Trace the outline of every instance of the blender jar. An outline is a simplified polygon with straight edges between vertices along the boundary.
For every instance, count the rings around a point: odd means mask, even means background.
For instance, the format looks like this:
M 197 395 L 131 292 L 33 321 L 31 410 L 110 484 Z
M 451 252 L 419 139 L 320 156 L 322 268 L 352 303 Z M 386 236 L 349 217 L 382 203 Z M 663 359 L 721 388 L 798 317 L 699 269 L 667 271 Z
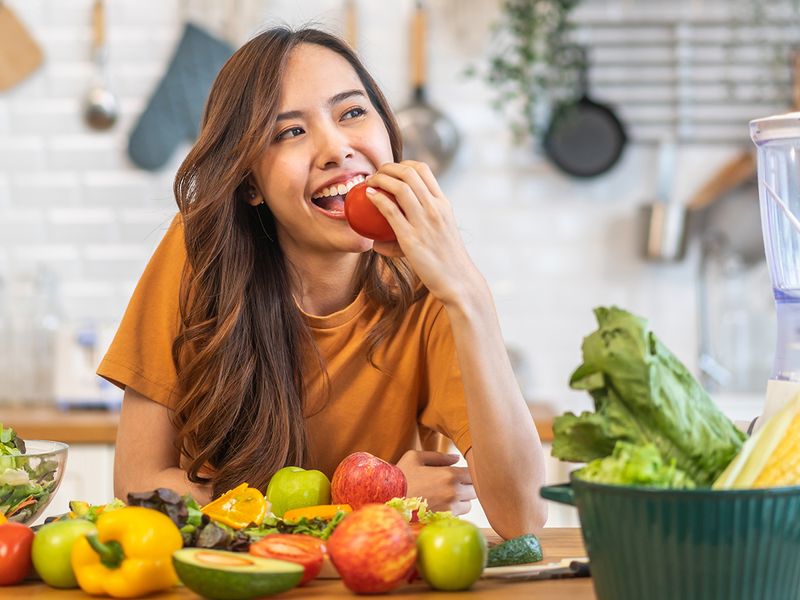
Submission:
M 751 138 L 757 147 L 758 179 L 761 218 L 766 257 L 769 269 L 777 315 L 777 342 L 772 372 L 767 389 L 767 398 L 762 422 L 800 392 L 800 220 L 800 111 L 751 121 L 750 126 Z

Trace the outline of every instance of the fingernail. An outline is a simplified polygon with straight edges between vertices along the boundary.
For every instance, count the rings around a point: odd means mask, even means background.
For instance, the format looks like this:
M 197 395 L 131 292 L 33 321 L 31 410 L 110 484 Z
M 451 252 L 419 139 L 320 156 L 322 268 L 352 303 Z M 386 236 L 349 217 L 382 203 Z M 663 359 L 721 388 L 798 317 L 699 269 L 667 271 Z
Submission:
M 369 195 L 375 195 L 376 193 L 376 192 L 375 188 L 371 187 L 368 186 L 366 189 L 366 194 Z

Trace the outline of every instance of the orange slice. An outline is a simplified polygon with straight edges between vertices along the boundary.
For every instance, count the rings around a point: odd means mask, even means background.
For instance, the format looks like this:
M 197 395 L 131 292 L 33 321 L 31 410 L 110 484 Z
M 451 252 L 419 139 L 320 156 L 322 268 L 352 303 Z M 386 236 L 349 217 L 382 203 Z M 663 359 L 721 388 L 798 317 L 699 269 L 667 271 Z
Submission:
M 241 529 L 251 524 L 260 525 L 266 515 L 268 508 L 268 504 L 264 496 L 259 490 L 249 487 L 246 482 L 227 492 L 201 508 L 201 512 L 207 515 L 213 520 L 227 525 L 235 529 Z
M 284 513 L 283 520 L 289 522 L 295 522 L 303 518 L 311 519 L 316 518 L 320 518 L 326 520 L 331 520 L 340 511 L 347 513 L 352 512 L 351 506 L 347 504 L 337 504 L 333 505 L 319 505 L 289 510 Z

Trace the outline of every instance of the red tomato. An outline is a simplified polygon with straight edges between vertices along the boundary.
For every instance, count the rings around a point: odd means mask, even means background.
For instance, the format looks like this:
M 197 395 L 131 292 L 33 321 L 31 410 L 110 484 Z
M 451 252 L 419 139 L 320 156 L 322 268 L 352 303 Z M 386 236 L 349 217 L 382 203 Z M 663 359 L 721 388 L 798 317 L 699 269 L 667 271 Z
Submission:
M 31 548 L 34 537 L 33 531 L 26 526 L 18 523 L 5 523 L 0 526 L 0 585 L 14 585 L 22 581 L 27 575 L 31 569 L 32 564 L 31 553 Z
M 395 241 L 396 237 L 388 222 L 378 209 L 366 195 L 367 182 L 363 182 L 354 186 L 346 195 L 344 207 L 345 216 L 351 228 L 362 236 L 378 241 Z M 396 202 L 393 195 L 381 190 L 385 194 Z
M 319 574 L 323 564 L 325 551 L 324 543 L 319 539 L 309 535 L 301 534 L 270 534 L 250 546 L 248 551 L 255 556 L 284 560 L 302 565 L 306 571 L 299 585 L 303 585 L 312 580 Z

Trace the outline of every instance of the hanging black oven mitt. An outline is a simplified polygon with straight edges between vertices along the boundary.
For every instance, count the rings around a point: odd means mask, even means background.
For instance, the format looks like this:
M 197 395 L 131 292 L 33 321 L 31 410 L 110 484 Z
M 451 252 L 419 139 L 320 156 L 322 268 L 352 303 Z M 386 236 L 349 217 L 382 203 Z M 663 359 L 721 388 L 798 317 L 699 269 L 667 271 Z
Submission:
M 128 148 L 129 156 L 136 165 L 147 170 L 156 170 L 165 165 L 176 148 L 182 141 L 196 139 L 205 102 L 214 79 L 222 66 L 233 53 L 233 49 L 226 43 L 212 36 L 202 29 L 190 23 L 186 23 L 182 37 L 172 58 L 169 67 L 131 133 Z

